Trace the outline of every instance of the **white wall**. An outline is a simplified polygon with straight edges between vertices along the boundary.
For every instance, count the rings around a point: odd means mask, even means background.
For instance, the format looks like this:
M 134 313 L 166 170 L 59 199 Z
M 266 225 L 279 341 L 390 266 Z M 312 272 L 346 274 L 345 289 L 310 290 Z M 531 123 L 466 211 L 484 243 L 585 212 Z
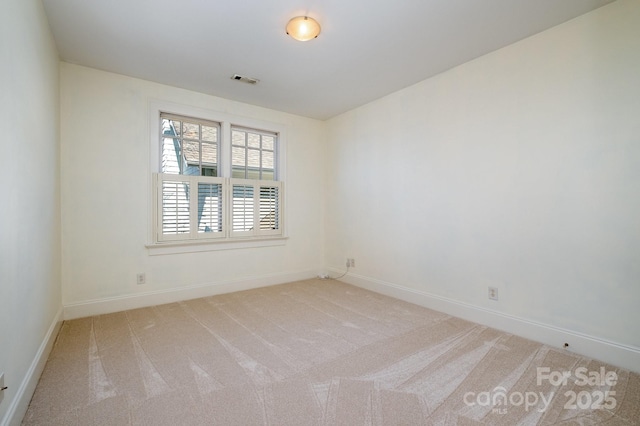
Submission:
M 316 275 L 324 266 L 324 216 L 323 197 L 324 169 L 323 126 L 322 122 L 163 85 L 66 63 L 61 63 L 61 171 L 63 244 L 62 271 L 65 315 L 71 317 L 249 287 Z M 282 246 L 151 256 L 145 246 L 149 242 L 151 187 L 149 117 L 150 102 L 168 102 L 285 125 L 287 138 L 286 224 L 290 239 Z M 137 272 L 146 272 L 147 285 L 136 285 Z
M 483 310 L 489 309 L 507 315 L 626 345 L 640 347 L 640 115 L 640 1 L 622 0 L 446 72 L 337 117 L 328 122 L 326 246 L 327 264 L 342 271 L 345 257 L 356 258 L 352 279 L 410 290 L 407 294 L 426 294 Z M 487 286 L 499 288 L 499 302 L 487 300 Z
M 39 354 L 43 349 L 41 345 L 58 321 L 61 303 L 60 260 L 59 150 L 58 56 L 40 0 L 9 0 L 3 2 L 0 17 L 0 90 L 1 94 L 0 113 L 0 153 L 0 180 L 3 188 L 0 200 L 0 373 L 5 372 L 5 384 L 8 388 L 0 405 L 0 424 L 11 421 L 20 422 L 40 373 Z

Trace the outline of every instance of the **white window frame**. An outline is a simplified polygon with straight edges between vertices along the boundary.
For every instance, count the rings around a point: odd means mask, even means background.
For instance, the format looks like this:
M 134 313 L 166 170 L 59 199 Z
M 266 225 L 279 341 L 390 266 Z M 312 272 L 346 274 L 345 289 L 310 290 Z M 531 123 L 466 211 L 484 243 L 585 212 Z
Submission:
M 192 106 L 183 105 L 161 100 L 152 100 L 149 104 L 149 153 L 150 199 L 148 213 L 150 219 L 147 248 L 152 255 L 268 246 L 283 245 L 287 239 L 286 218 L 286 128 L 284 124 L 264 121 Z M 159 238 L 160 225 L 159 221 L 162 198 L 157 180 L 167 176 L 160 174 L 161 147 L 159 130 L 161 113 L 165 113 L 220 123 L 220 131 L 218 145 L 218 178 L 206 177 L 191 177 L 187 175 L 168 175 L 184 181 L 189 179 L 218 180 L 223 181 L 223 225 L 224 233 L 197 233 L 197 228 L 191 231 L 189 238 L 166 236 Z M 231 127 L 277 134 L 276 161 L 276 181 L 257 181 L 232 178 L 231 157 Z M 233 232 L 231 220 L 232 185 L 239 182 L 250 182 L 254 187 L 254 204 L 259 207 L 259 195 L 260 185 L 276 186 L 280 211 L 278 218 L 279 230 L 259 229 L 259 214 L 255 214 L 255 227 L 249 232 Z M 190 208 L 191 216 L 197 215 L 197 201 L 191 197 L 191 202 L 196 204 Z

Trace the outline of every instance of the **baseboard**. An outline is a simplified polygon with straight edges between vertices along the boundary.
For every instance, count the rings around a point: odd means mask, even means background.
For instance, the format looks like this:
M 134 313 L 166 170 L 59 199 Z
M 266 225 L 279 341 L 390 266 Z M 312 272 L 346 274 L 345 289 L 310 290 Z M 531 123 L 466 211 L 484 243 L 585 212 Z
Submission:
M 510 315 L 421 291 L 360 275 L 348 273 L 341 281 L 379 293 L 445 313 L 548 345 L 601 361 L 616 366 L 640 373 L 640 348 L 621 344 L 604 339 Z M 564 349 L 564 343 L 569 343 L 569 349 Z M 336 269 L 330 269 L 335 273 L 341 272 Z
M 1 426 L 15 426 L 20 425 L 25 415 L 32 397 L 49 355 L 52 349 L 62 324 L 63 312 L 62 308 L 60 308 L 53 320 L 39 348 L 6 413 L 4 418 L 0 423 Z
M 265 275 L 257 277 L 246 278 L 186 287 L 169 289 L 86 301 L 64 305 L 64 319 L 67 320 L 128 310 L 170 303 L 198 298 L 274 285 L 313 278 L 318 275 L 318 270 L 306 270 L 277 274 Z

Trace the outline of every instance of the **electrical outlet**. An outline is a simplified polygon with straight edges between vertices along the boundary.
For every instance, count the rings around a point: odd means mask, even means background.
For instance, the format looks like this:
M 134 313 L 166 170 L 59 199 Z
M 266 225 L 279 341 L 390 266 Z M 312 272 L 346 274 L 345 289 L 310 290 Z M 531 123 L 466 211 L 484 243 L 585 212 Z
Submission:
M 346 267 L 355 267 L 355 260 L 352 258 L 347 258 Z
M 144 273 L 138 273 L 137 276 L 137 284 L 140 285 L 145 284 L 146 282 L 146 274 Z
M 4 373 L 1 373 L 0 376 L 0 401 L 1 403 L 4 397 L 4 392 L 6 388 L 5 389 L 4 380 Z
M 494 287 L 488 287 L 488 298 L 492 300 L 498 300 L 498 288 Z

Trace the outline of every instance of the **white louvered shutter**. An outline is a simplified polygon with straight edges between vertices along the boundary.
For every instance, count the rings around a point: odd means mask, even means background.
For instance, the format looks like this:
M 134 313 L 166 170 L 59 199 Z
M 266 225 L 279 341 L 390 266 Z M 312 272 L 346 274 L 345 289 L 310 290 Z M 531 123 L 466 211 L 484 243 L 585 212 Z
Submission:
M 224 237 L 223 219 L 224 217 L 223 208 L 223 182 L 198 182 L 198 189 L 197 226 L 198 238 Z
M 221 238 L 225 237 L 224 221 L 225 189 L 223 178 L 161 174 L 156 174 L 158 222 L 157 231 L 157 241 L 167 241 L 214 238 Z
M 190 205 L 189 201 L 190 193 L 190 180 L 180 176 L 171 177 L 167 176 L 165 179 L 161 179 L 158 183 L 159 220 L 158 240 L 162 241 L 169 240 L 179 240 L 188 238 L 191 231 L 190 226 Z
M 258 199 L 259 211 L 257 233 L 259 235 L 277 235 L 282 233 L 281 226 L 281 182 L 268 182 L 270 183 L 261 182 L 258 186 Z
M 231 214 L 232 218 L 231 233 L 232 236 L 250 236 L 254 234 L 254 228 L 255 222 L 254 217 L 255 195 L 255 185 L 249 181 L 233 179 L 231 185 Z

